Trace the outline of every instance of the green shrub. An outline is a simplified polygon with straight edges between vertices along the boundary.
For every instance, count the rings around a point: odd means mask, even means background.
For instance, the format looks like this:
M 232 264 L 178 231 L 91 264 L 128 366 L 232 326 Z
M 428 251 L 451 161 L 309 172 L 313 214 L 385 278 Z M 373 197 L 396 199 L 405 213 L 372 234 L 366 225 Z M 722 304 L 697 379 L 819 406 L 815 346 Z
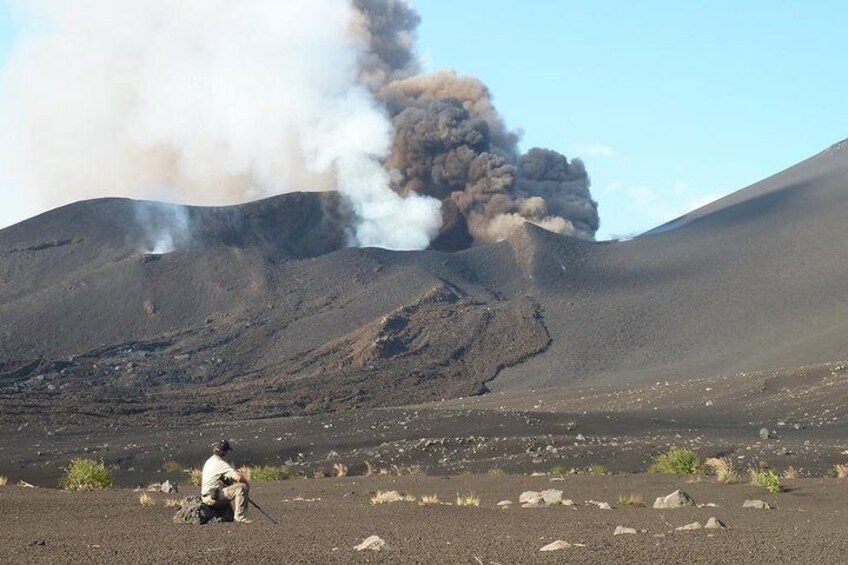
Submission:
M 675 448 L 654 457 L 653 463 L 648 470 L 649 473 L 669 474 L 677 474 L 681 475 L 690 474 L 696 474 L 700 469 L 700 463 L 695 453 L 689 449 L 679 449 Z
M 506 474 L 504 470 L 500 468 L 496 467 L 495 467 L 493 468 L 492 468 L 487 471 L 487 475 L 494 477 L 502 477 L 506 476 Z
M 559 465 L 554 467 L 550 469 L 550 474 L 554 474 L 563 475 L 567 474 L 571 471 L 570 470 L 563 466 Z
M 750 473 L 751 483 L 755 485 L 764 487 L 771 493 L 779 493 L 782 489 L 779 475 L 773 470 L 763 470 L 759 471 L 755 470 L 751 470 Z
M 296 473 L 289 467 L 285 466 L 276 467 L 272 466 L 257 466 L 250 469 L 250 481 L 259 483 L 264 482 L 274 482 L 284 480 L 289 480 L 297 477 Z
M 605 475 L 609 474 L 608 469 L 603 465 L 597 464 L 593 464 L 589 469 L 589 473 L 593 475 Z
M 184 466 L 178 462 L 174 460 L 169 460 L 164 462 L 161 469 L 167 473 L 174 473 L 183 472 Z
M 107 488 L 112 486 L 113 482 L 111 475 L 103 462 L 79 458 L 71 461 L 69 465 L 66 469 L 63 477 L 60 482 L 60 487 L 69 490 L 87 490 Z

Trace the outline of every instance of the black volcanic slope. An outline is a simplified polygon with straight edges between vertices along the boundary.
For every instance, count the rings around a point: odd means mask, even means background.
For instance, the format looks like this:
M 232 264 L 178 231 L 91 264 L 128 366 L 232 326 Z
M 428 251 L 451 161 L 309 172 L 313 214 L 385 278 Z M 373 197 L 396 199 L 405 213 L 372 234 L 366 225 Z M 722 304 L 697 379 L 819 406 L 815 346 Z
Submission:
M 848 350 L 848 253 L 848 148 L 844 144 L 631 241 L 593 244 L 526 226 L 499 244 L 453 253 L 345 249 L 336 195 L 296 193 L 232 208 L 188 208 L 192 237 L 173 236 L 181 250 L 163 255 L 148 255 L 156 237 L 148 227 L 171 218 L 156 205 L 113 199 L 73 204 L 0 231 L 0 419 L 20 419 L 49 414 L 56 422 L 114 417 L 140 422 L 172 417 L 184 419 L 211 412 L 231 417 L 255 417 L 406 403 L 545 385 L 633 383 L 805 365 L 845 358 Z

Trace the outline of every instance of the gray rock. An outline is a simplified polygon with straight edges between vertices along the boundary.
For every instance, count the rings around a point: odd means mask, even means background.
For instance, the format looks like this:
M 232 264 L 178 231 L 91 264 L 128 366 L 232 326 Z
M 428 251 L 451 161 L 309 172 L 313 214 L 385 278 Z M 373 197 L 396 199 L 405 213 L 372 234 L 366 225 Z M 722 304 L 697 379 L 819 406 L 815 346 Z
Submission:
M 699 522 L 696 522 L 688 524 L 675 528 L 675 531 L 686 531 L 697 530 L 702 528 L 701 524 Z
M 764 427 L 760 429 L 759 434 L 760 439 L 766 440 L 769 439 L 774 439 L 776 436 L 776 434 L 767 428 L 765 427 Z
M 745 500 L 742 507 L 744 508 L 765 509 L 772 509 L 773 507 L 767 503 L 761 500 L 756 499 L 754 500 Z
M 508 500 L 502 500 L 497 503 L 498 508 L 499 507 L 503 507 L 504 508 L 509 507 L 513 504 L 512 501 Z
M 167 480 L 161 484 L 161 492 L 166 493 L 178 493 L 178 486 L 170 481 L 171 480 Z
M 379 536 L 373 535 L 367 538 L 361 543 L 353 548 L 356 550 L 361 551 L 369 550 L 372 551 L 386 551 L 390 550 L 390 546 L 382 539 Z
M 197 497 L 190 497 L 183 500 L 181 509 L 177 511 L 173 518 L 173 523 L 183 523 L 195 525 L 203 525 L 208 523 L 233 522 L 234 518 L 231 507 L 220 511 L 201 503 Z
M 637 530 L 634 528 L 626 527 L 619 525 L 614 529 L 613 535 L 622 535 L 637 534 Z
M 653 504 L 653 509 L 671 509 L 689 506 L 695 506 L 694 500 L 686 493 L 681 490 L 677 490 L 672 493 L 664 497 L 658 497 Z
M 705 529 L 725 529 L 726 525 L 715 517 L 710 517 L 704 526 Z

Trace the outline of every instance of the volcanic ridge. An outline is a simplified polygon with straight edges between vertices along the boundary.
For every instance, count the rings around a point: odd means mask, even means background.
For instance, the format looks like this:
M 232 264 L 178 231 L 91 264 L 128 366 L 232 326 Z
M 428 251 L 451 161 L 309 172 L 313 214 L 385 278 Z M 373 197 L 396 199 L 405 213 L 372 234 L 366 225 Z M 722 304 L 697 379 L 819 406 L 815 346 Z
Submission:
M 625 386 L 803 366 L 844 359 L 847 342 L 848 304 L 841 300 L 848 270 L 844 241 L 848 240 L 848 147 L 844 142 L 781 173 L 633 239 L 598 243 L 549 232 L 527 222 L 502 241 L 453 252 L 432 250 L 400 252 L 348 246 L 350 214 L 337 193 L 292 193 L 234 207 L 202 208 L 105 198 L 71 204 L 0 231 L 0 419 L 9 423 L 44 418 L 54 423 L 191 421 L 207 417 L 247 419 L 410 404 L 539 387 Z

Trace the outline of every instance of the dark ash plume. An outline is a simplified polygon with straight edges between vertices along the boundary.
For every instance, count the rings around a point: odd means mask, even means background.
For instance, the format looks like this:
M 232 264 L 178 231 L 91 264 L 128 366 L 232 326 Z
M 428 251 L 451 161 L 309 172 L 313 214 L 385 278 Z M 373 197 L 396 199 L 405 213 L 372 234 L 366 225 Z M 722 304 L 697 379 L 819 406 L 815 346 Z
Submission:
M 570 161 L 557 151 L 535 148 L 522 155 L 518 149 L 518 135 L 508 129 L 494 106 L 489 89 L 476 78 L 459 76 L 447 70 L 426 75 L 416 74 L 419 68 L 414 49 L 414 37 L 419 18 L 407 2 L 400 0 L 355 0 L 354 4 L 362 17 L 359 27 L 370 47 L 361 72 L 361 79 L 384 105 L 392 120 L 394 138 L 390 154 L 384 163 L 392 176 L 392 187 L 401 194 L 423 194 L 442 200 L 443 225 L 434 247 L 446 249 L 462 248 L 472 241 L 480 243 L 496 241 L 505 237 L 517 226 L 526 220 L 556 232 L 592 240 L 599 226 L 597 204 L 591 198 L 588 175 L 581 160 Z

